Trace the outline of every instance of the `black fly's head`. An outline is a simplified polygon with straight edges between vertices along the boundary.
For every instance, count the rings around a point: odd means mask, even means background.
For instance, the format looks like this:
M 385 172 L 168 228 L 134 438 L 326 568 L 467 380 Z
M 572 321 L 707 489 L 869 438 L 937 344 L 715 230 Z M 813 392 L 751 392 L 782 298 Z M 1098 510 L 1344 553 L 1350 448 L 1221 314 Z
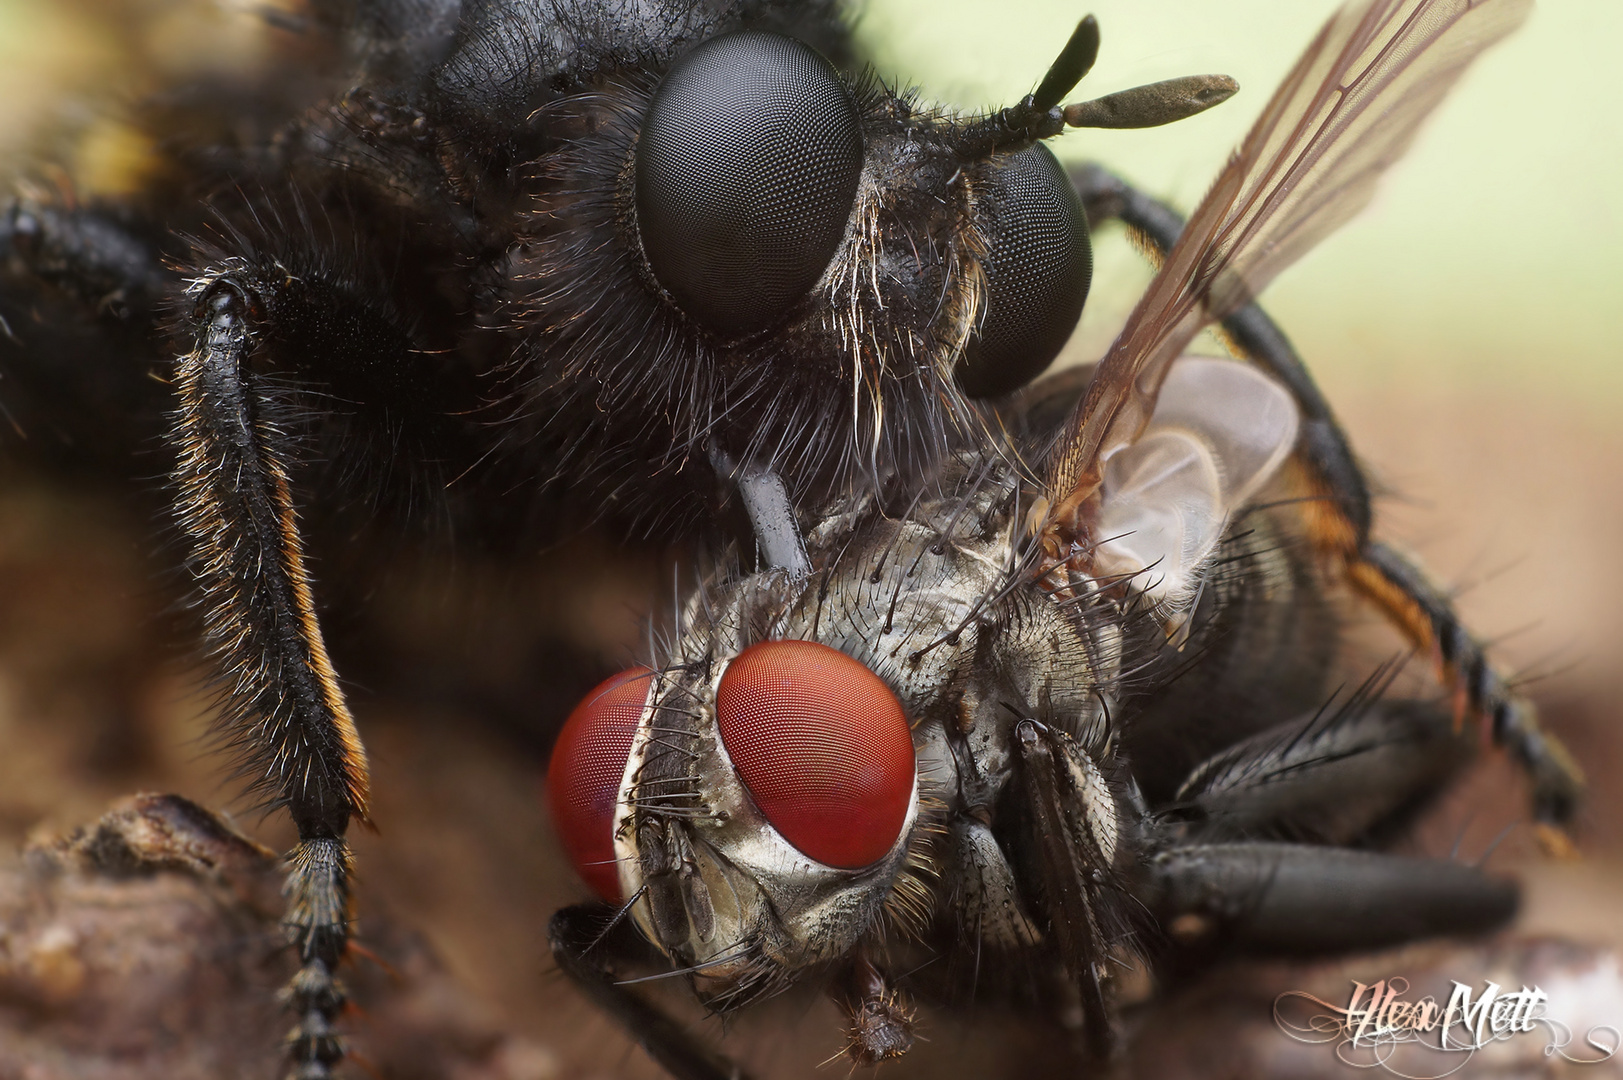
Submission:
M 1051 152 L 1028 140 L 991 152 L 965 139 L 972 122 L 945 116 L 866 78 L 849 78 L 796 38 L 744 30 L 710 39 L 667 65 L 605 75 L 588 91 L 543 105 L 532 118 L 554 143 L 528 167 L 528 204 L 505 267 L 511 300 L 498 318 L 524 341 L 510 384 L 532 425 L 522 435 L 547 443 L 549 429 L 568 445 L 548 446 L 557 474 L 574 482 L 608 471 L 654 485 L 668 510 L 673 477 L 703 490 L 716 454 L 783 473 L 797 501 L 932 470 L 946 452 L 986 426 L 977 401 L 1010 393 L 1048 366 L 1075 324 L 1090 282 L 1091 254 L 1081 205 Z

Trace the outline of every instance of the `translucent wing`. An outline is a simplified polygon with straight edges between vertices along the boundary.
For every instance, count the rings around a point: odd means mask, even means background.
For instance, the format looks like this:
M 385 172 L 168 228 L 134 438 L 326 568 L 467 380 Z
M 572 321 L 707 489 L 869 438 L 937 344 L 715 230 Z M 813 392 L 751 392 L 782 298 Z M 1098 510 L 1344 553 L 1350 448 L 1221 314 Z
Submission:
M 1368 203 L 1377 177 L 1406 150 L 1421 122 L 1478 53 L 1517 27 L 1531 8 L 1531 0 L 1363 0 L 1340 9 L 1323 27 L 1272 99 L 1195 213 L 1099 367 L 1088 393 L 1073 412 L 1049 460 L 1048 490 L 1054 502 L 1041 535 L 1048 568 L 1086 551 L 1106 458 L 1138 438 L 1148 423 L 1169 366 L 1201 329 L 1249 302 L 1275 275 Z

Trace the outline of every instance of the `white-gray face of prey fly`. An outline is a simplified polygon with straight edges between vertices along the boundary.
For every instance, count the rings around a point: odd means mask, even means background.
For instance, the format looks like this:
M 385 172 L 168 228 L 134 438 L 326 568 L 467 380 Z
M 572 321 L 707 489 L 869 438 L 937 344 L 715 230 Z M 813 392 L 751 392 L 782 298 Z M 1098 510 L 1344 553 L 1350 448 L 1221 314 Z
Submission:
M 912 730 L 901 700 L 869 666 L 815 640 L 761 640 L 713 663 L 656 674 L 644 669 L 619 674 L 591 693 L 572 716 L 553 758 L 551 785 L 554 814 L 566 846 L 585 878 L 608 900 L 637 897 L 631 913 L 648 938 L 679 962 L 700 968 L 712 985 L 747 983 L 754 970 L 794 968 L 842 954 L 873 921 L 907 855 L 907 841 L 918 818 L 919 784 Z

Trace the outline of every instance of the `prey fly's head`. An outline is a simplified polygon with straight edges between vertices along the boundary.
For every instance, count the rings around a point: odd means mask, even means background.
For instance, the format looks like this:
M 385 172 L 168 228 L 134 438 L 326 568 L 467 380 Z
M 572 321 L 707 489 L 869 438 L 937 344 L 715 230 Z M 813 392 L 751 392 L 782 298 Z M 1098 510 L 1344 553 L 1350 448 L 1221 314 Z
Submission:
M 555 815 L 577 865 L 606 899 L 630 902 L 630 916 L 714 1008 L 724 1011 L 786 984 L 795 972 L 846 955 L 875 920 L 909 858 L 919 818 L 920 784 L 910 725 L 896 696 L 866 666 L 824 645 L 805 641 L 763 641 L 722 662 L 658 673 L 643 669 L 623 673 L 589 696 L 574 713 L 552 767 Z
M 847 76 L 805 42 L 756 28 L 720 34 L 635 73 L 617 72 L 588 92 L 542 106 L 535 116 L 563 146 L 547 154 L 531 179 L 533 200 L 509 258 L 512 321 L 545 359 L 519 381 L 538 418 L 566 409 L 594 418 L 560 467 L 577 473 L 599 467 L 596 459 L 658 445 L 655 476 L 705 477 L 715 456 L 784 473 L 796 497 L 839 490 L 850 478 L 922 475 L 962 433 L 979 433 L 977 402 L 1006 396 L 1046 369 L 1075 327 L 1091 283 L 1092 261 L 1086 218 L 1071 182 L 1043 141 L 1070 126 L 1147 126 L 1187 116 L 1229 96 L 1234 84 L 1221 76 L 1176 80 L 1079 106 L 1058 105 L 1092 63 L 1099 37 L 1092 18 L 1085 20 L 1035 95 L 989 116 L 957 117 L 922 105 L 867 78 Z
M 765 623 L 779 623 L 806 585 L 768 572 L 742 579 L 718 599 L 718 617 L 684 635 L 684 654 L 661 671 L 633 668 L 588 695 L 566 724 L 550 770 L 554 814 L 573 859 L 603 897 L 625 903 L 643 935 L 691 975 L 696 990 L 713 1008 L 728 1009 L 784 985 L 799 971 L 845 956 L 881 914 L 895 882 L 922 858 L 921 806 L 933 772 L 915 750 L 912 719 L 898 694 L 865 663 L 820 642 L 762 633 Z

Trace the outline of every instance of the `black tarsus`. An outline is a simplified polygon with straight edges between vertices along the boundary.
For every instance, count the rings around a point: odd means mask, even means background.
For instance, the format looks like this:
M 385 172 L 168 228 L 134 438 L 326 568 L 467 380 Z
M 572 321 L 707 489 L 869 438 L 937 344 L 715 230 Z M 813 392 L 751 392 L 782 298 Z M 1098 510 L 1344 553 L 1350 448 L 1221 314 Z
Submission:
M 1459 674 L 1461 686 L 1471 705 L 1489 716 L 1494 741 L 1508 750 L 1530 776 L 1534 814 L 1538 820 L 1560 825 L 1572 820 L 1583 795 L 1582 772 L 1560 740 L 1540 729 L 1532 704 L 1515 695 L 1484 655 L 1483 648 L 1463 627 L 1448 596 L 1438 589 L 1415 564 L 1384 543 L 1366 543 L 1361 559 L 1413 602 L 1428 621 L 1443 664 Z

